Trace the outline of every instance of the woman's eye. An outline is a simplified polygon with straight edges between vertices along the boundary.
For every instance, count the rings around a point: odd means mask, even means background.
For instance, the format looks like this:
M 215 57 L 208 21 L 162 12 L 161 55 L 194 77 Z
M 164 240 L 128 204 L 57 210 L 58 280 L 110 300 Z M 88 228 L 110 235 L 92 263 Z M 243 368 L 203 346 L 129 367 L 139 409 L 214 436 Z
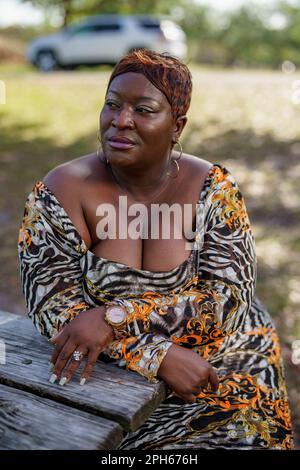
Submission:
M 119 105 L 117 103 L 110 101 L 106 101 L 106 103 L 105 104 L 111 108 L 112 107 L 116 107 Z
M 149 113 L 154 112 L 150 109 L 142 107 L 137 107 L 139 108 L 136 108 L 138 112 L 145 113 Z
M 109 100 L 108 100 L 104 103 L 111 109 L 116 109 L 120 107 L 121 106 L 117 103 L 113 101 Z M 148 108 L 142 107 L 141 108 L 140 106 L 136 108 L 136 111 L 142 114 L 150 113 L 154 112 L 153 110 Z

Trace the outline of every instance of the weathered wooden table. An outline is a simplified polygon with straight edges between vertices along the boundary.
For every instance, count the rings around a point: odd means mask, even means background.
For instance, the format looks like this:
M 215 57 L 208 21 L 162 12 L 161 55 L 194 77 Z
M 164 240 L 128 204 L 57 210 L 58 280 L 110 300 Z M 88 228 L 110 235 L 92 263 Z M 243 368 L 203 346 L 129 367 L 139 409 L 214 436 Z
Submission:
M 117 448 L 123 437 L 123 431 L 135 430 L 143 424 L 165 397 L 166 391 L 164 383 L 152 384 L 136 373 L 123 370 L 111 364 L 107 364 L 98 360 L 90 380 L 82 387 L 79 383 L 80 371 L 77 371 L 72 380 L 65 386 L 50 383 L 49 361 L 53 347 L 45 338 L 41 337 L 29 319 L 21 317 L 0 314 L 0 449 L 19 450 L 23 449 L 46 450 L 63 449 L 67 450 L 92 449 L 112 450 Z

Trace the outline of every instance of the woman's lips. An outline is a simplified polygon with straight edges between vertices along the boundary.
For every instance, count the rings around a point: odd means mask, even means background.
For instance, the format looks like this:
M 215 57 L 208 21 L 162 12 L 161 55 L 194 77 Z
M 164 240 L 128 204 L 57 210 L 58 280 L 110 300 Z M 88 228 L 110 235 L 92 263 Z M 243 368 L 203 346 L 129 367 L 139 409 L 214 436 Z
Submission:
M 116 141 L 112 140 L 108 140 L 108 144 L 113 148 L 120 149 L 129 149 L 134 147 L 135 145 L 134 143 L 126 142 Z

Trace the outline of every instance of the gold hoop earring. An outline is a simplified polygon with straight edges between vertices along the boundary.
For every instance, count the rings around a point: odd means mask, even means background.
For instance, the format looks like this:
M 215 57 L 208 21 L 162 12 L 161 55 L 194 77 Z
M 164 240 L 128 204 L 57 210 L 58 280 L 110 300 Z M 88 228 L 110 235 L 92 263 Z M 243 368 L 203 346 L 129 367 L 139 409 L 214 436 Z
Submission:
M 177 143 L 178 144 L 180 149 L 180 153 L 178 158 L 174 159 L 175 161 L 179 161 L 182 156 L 183 150 L 182 146 L 180 141 L 179 140 L 174 142 L 174 147 Z
M 180 148 L 180 153 L 179 157 L 175 159 L 176 158 L 171 158 L 171 162 L 174 162 L 176 166 L 177 172 L 175 176 L 168 172 L 167 171 L 167 176 L 168 176 L 173 179 L 177 178 L 177 177 L 179 173 L 180 168 L 178 162 L 182 156 L 183 150 L 182 146 L 179 140 L 175 142 L 174 145 L 178 144 Z
M 100 138 L 100 133 L 98 129 L 97 134 L 97 139 L 99 143 L 96 154 L 97 154 L 97 156 L 102 163 L 103 163 L 103 161 L 100 157 L 100 150 L 102 147 L 102 142 Z M 109 160 L 105 156 L 107 166 L 109 164 Z
M 175 176 L 168 172 L 167 171 L 167 176 L 168 176 L 173 179 L 177 178 L 177 177 L 179 173 L 179 169 L 180 171 L 179 165 L 177 160 L 180 160 L 178 159 L 171 159 L 171 163 L 174 162 L 176 166 L 177 170 L 177 172 Z

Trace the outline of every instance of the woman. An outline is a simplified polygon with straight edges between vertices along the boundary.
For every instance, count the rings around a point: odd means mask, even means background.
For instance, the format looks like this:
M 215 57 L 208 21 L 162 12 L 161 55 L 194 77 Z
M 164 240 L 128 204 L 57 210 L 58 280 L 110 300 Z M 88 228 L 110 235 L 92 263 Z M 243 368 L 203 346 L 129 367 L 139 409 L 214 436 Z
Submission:
M 189 69 L 175 58 L 140 49 L 125 56 L 116 66 L 110 78 L 100 119 L 101 151 L 60 165 L 35 184 L 27 199 L 18 245 L 22 284 L 29 314 L 40 333 L 47 336 L 53 345 L 51 382 L 68 383 L 83 358 L 86 362 L 81 377 L 81 386 L 91 377 L 93 366 L 99 356 L 120 366 L 137 372 L 151 381 L 163 380 L 168 386 L 167 398 L 141 428 L 125 436 L 120 449 L 232 448 L 241 449 L 292 449 L 291 422 L 278 339 L 272 320 L 255 295 L 256 261 L 254 240 L 243 197 L 234 177 L 226 167 L 174 150 L 187 121 L 186 114 L 190 104 L 192 85 Z M 158 237 L 148 237 L 151 228 L 157 228 L 151 211 L 155 204 L 192 208 L 187 230 L 175 217 L 169 219 L 169 228 L 184 236 L 163 237 L 160 225 Z M 129 208 L 143 207 L 140 236 L 132 235 L 133 210 L 125 220 L 124 197 Z M 193 242 L 187 253 L 186 244 L 191 238 Z M 117 217 L 107 214 L 112 207 Z M 107 232 L 104 226 L 115 225 Z M 119 233 L 128 228 L 126 236 Z

